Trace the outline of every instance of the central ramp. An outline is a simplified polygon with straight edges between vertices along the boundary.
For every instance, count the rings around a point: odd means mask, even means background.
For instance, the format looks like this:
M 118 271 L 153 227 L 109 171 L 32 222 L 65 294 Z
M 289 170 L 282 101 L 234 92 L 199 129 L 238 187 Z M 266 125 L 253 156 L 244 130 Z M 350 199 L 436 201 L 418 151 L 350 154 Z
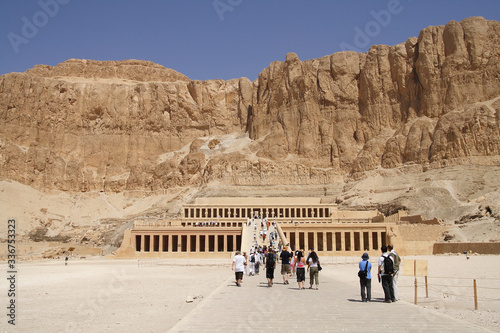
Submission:
M 281 237 L 278 229 L 273 226 L 272 220 L 269 220 L 270 224 L 268 228 L 266 224 L 267 219 L 254 218 L 256 219 L 247 219 L 242 228 L 242 234 L 241 251 L 249 254 L 249 252 L 252 247 L 263 246 L 270 246 L 270 237 L 271 233 L 277 233 L 276 236 L 277 236 L 274 240 L 275 245 L 273 246 L 277 249 Z M 267 234 L 265 239 L 261 236 L 261 232 Z

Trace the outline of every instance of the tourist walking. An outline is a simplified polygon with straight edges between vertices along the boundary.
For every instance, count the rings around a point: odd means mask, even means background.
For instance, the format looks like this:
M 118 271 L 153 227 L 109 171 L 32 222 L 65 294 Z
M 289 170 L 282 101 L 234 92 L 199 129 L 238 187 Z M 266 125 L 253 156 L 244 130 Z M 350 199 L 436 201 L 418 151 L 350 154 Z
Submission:
M 319 284 L 319 268 L 320 262 L 316 252 L 315 253 L 314 250 L 310 253 L 309 258 L 307 264 L 308 265 L 307 270 L 309 271 L 310 277 L 310 285 L 309 289 L 313 289 L 313 282 L 315 282 L 315 289 L 318 290 Z
M 244 275 L 247 275 L 248 273 L 248 266 L 247 264 L 249 259 L 247 253 L 245 252 L 244 251 L 242 255 L 244 256 L 246 263 L 244 266 Z
M 276 264 L 276 259 L 275 254 L 274 254 L 272 249 L 270 247 L 269 252 L 267 252 L 265 256 L 266 272 L 266 277 L 268 281 L 268 287 L 272 287 L 273 286 L 274 272 Z
M 255 271 L 256 255 L 254 251 L 252 251 L 250 255 L 249 265 L 249 276 L 253 276 L 255 275 Z
M 290 263 L 290 259 L 292 258 L 292 254 L 288 251 L 288 247 L 284 245 L 283 250 L 280 254 L 281 266 L 281 274 L 283 278 L 283 283 L 285 284 L 289 284 L 288 280 L 291 272 Z
M 394 251 L 394 247 L 391 244 L 387 246 L 389 253 L 389 255 L 393 258 L 394 264 L 393 284 L 394 296 L 396 300 L 399 300 L 398 295 L 398 289 L 397 284 L 399 273 L 401 259 L 398 254 Z
M 362 256 L 362 261 L 359 262 L 359 270 L 358 275 L 360 280 L 361 296 L 362 302 L 371 302 L 371 271 L 372 265 L 369 261 L 369 255 L 365 252 Z
M 245 258 L 241 253 L 240 251 L 237 251 L 235 257 L 233 258 L 232 269 L 233 271 L 234 269 L 235 275 L 236 285 L 241 288 L 241 283 L 243 278 L 243 274 L 245 270 L 246 263 L 247 263 Z
M 260 249 L 256 254 L 254 269 L 255 274 L 259 275 L 259 270 L 262 260 L 262 255 L 260 253 Z
M 304 250 L 299 250 L 301 251 L 297 251 L 295 260 L 296 272 L 297 279 L 299 290 L 301 289 L 305 289 L 305 265 Z
M 394 269 L 394 262 L 392 258 L 387 251 L 387 246 L 381 246 L 382 255 L 378 261 L 378 275 L 382 282 L 383 291 L 384 291 L 385 298 L 384 302 L 387 303 L 395 302 L 396 300 L 394 295 L 393 282 L 392 276 Z

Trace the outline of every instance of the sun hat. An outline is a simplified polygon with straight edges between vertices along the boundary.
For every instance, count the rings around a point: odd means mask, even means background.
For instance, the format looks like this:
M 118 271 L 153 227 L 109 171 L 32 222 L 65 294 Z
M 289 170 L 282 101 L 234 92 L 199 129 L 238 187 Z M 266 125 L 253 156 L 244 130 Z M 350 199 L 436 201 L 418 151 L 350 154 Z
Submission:
M 364 254 L 360 257 L 365 260 L 365 259 L 368 260 L 369 258 L 369 257 L 368 253 L 362 253 Z

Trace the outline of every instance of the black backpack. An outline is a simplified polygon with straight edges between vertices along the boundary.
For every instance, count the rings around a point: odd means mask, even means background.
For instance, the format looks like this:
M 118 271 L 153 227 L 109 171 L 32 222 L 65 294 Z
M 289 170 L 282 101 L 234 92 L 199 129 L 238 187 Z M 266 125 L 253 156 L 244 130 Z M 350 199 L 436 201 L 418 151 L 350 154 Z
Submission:
M 250 262 L 254 263 L 255 261 L 255 255 L 251 255 Z
M 393 261 L 390 257 L 389 255 L 384 257 L 384 274 L 393 274 L 394 272 L 394 265 Z
M 275 267 L 274 266 L 274 264 L 275 258 L 273 253 L 269 253 L 267 254 L 266 267 L 271 268 Z

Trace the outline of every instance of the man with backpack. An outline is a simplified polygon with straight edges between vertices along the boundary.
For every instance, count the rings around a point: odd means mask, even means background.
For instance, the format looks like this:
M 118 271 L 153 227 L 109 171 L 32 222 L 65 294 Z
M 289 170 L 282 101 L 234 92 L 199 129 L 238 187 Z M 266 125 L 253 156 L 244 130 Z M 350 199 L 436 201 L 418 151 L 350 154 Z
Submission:
M 394 295 L 393 283 L 394 265 L 394 260 L 387 251 L 387 246 L 383 245 L 381 248 L 382 255 L 379 259 L 378 264 L 378 273 L 379 281 L 382 280 L 382 285 L 385 297 L 384 303 L 396 302 L 396 299 Z
M 276 258 L 272 248 L 269 248 L 269 250 L 266 254 L 265 257 L 266 273 L 266 277 L 268 281 L 268 287 L 272 287 L 273 283 L 275 266 L 276 266 Z
M 399 274 L 401 259 L 399 255 L 394 251 L 394 246 L 390 244 L 387 247 L 389 252 L 389 256 L 393 257 L 394 263 L 393 286 L 395 299 L 399 300 L 398 296 L 398 292 L 397 283 Z

